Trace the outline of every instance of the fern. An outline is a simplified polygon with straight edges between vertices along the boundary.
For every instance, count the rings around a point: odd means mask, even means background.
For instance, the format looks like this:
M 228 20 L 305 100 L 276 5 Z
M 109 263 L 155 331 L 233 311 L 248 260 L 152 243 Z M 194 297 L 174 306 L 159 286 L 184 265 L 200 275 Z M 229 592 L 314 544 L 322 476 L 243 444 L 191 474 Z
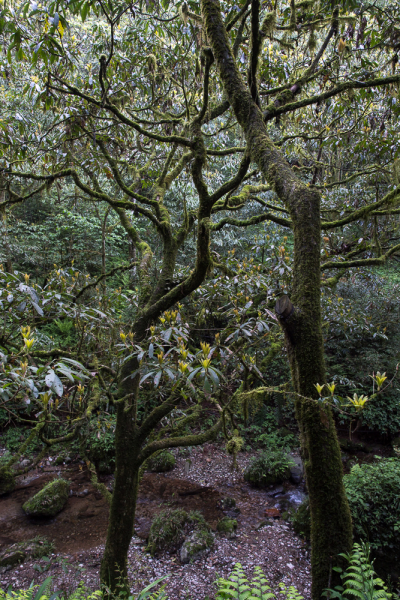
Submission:
M 265 600 L 276 599 L 275 595 L 272 591 L 264 574 L 260 566 L 255 567 L 253 579 L 250 582 L 247 578 L 241 565 L 238 562 L 227 580 L 223 578 L 219 578 L 217 582 L 218 586 L 216 600 L 229 600 L 233 599 L 244 600 Z M 280 585 L 280 594 L 285 594 L 286 600 L 303 600 L 303 596 L 301 596 L 293 586 L 287 587 L 282 583 Z
M 351 599 L 372 600 L 388 600 L 393 597 L 388 591 L 383 581 L 377 577 L 373 567 L 373 562 L 370 561 L 370 550 L 367 543 L 360 544 L 355 543 L 351 554 L 341 554 L 340 556 L 346 559 L 349 564 L 345 571 L 339 568 L 334 569 L 341 573 L 342 586 L 337 586 L 334 590 L 328 589 L 324 591 L 323 595 L 330 599 L 347 600 Z

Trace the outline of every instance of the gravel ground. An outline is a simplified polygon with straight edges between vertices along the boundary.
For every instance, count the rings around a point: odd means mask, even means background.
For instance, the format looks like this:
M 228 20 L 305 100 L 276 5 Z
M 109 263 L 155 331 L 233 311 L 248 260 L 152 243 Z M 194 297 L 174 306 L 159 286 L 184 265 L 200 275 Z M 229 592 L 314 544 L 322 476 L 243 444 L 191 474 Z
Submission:
M 225 454 L 222 448 L 210 444 L 203 448 L 193 449 L 186 456 L 177 451 L 177 465 L 166 477 L 181 479 L 218 490 L 222 495 L 234 498 L 239 509 L 237 534 L 232 540 L 220 534 L 216 535 L 215 542 L 208 555 L 188 565 L 181 565 L 176 554 L 165 553 L 153 558 L 144 551 L 145 541 L 140 538 L 133 538 L 129 552 L 129 572 L 132 592 L 136 593 L 148 584 L 163 576 L 168 575 L 166 590 L 169 600 L 203 600 L 215 598 L 215 583 L 218 577 L 227 577 L 236 563 L 240 563 L 251 579 L 254 566 L 261 566 L 272 588 L 277 589 L 279 582 L 295 586 L 306 600 L 310 599 L 310 565 L 307 546 L 294 533 L 290 525 L 279 518 L 269 525 L 259 526 L 265 518 L 265 509 L 277 506 L 277 498 L 272 495 L 275 490 L 254 490 L 243 481 L 243 470 L 255 453 L 241 453 L 238 459 L 238 468 L 232 471 L 232 459 Z M 71 555 L 52 555 L 49 560 L 31 560 L 18 567 L 0 574 L 0 581 L 3 589 L 11 585 L 14 589 L 27 587 L 33 579 L 37 583 L 52 575 L 54 588 L 71 592 L 81 580 L 90 589 L 97 589 L 100 562 L 104 546 L 100 545 L 94 548 Z

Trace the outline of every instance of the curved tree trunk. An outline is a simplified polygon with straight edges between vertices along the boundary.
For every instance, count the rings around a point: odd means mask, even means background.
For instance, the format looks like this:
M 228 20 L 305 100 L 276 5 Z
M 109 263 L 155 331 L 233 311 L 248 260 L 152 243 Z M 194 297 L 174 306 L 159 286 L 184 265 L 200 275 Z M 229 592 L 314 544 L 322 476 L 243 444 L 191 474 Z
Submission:
M 294 254 L 293 311 L 280 320 L 284 326 L 294 387 L 299 396 L 296 402 L 296 409 L 301 435 L 302 450 L 305 461 L 306 478 L 310 497 L 312 558 L 312 596 L 314 600 L 320 600 L 321 594 L 331 581 L 332 566 L 337 560 L 337 554 L 351 550 L 352 540 L 352 528 L 350 512 L 343 485 L 340 450 L 331 411 L 316 402 L 318 395 L 314 384 L 325 384 L 325 372 L 321 323 L 320 292 L 320 195 L 316 190 L 307 186 L 295 176 L 283 155 L 268 136 L 261 111 L 254 100 L 238 69 L 222 19 L 218 0 L 201 0 L 203 19 L 208 39 L 212 48 L 224 89 L 238 121 L 244 131 L 250 156 L 286 206 L 290 214 L 294 235 Z

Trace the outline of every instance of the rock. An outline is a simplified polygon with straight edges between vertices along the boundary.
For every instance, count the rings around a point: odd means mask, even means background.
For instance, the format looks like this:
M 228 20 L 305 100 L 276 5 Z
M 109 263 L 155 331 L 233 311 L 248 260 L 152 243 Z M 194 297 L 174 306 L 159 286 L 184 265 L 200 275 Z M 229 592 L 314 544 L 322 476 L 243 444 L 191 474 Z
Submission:
M 266 495 L 272 497 L 285 493 L 285 490 L 283 486 L 279 486 L 267 492 Z
M 22 460 L 19 464 L 20 469 L 21 468 L 25 468 L 29 466 L 31 463 L 32 462 L 28 459 L 26 459 Z
M 34 539 L 13 544 L 0 553 L 0 568 L 6 570 L 23 562 L 28 558 L 39 558 L 53 551 L 53 545 L 45 538 L 39 536 Z
M 135 531 L 137 536 L 143 540 L 147 540 L 149 537 L 152 521 L 150 518 L 142 517 L 138 517 L 136 518 L 135 527 Z
M 231 509 L 235 507 L 236 507 L 236 501 L 234 498 L 230 497 L 226 497 L 221 499 L 221 508 L 224 510 Z
M 6 467 L 0 468 L 0 496 L 12 492 L 14 489 L 16 484 L 14 475 L 10 469 Z
M 176 463 L 175 457 L 171 452 L 167 451 L 162 451 L 155 455 L 151 456 L 147 463 L 149 471 L 158 473 L 165 472 L 169 471 L 173 469 Z
M 199 531 L 195 531 L 189 536 L 185 540 L 179 552 L 179 557 L 182 564 L 187 564 L 199 559 L 207 553 L 209 552 L 209 548 L 214 544 L 214 536 L 211 532 L 203 530 Z
M 290 478 L 293 483 L 298 484 L 303 480 L 304 473 L 304 469 L 302 461 L 300 457 L 298 456 L 293 456 L 291 457 L 292 459 L 294 464 L 290 467 Z
M 222 518 L 217 524 L 217 530 L 218 532 L 226 534 L 228 538 L 230 538 L 234 537 L 236 532 L 237 526 L 237 520 L 235 519 L 231 519 L 227 517 Z
M 39 492 L 25 503 L 22 508 L 28 516 L 47 517 L 52 517 L 59 513 L 64 507 L 68 499 L 70 484 L 69 482 L 62 479 L 57 479 L 47 484 L 40 492 Z
M 262 519 L 255 527 L 255 529 L 258 530 L 265 526 L 272 526 L 273 524 L 274 523 L 270 520 L 268 519 Z
M 281 518 L 281 513 L 279 509 L 274 507 L 275 508 L 269 508 L 265 509 L 265 514 L 267 517 L 276 519 Z
M 241 512 L 239 508 L 237 507 L 236 506 L 236 502 L 234 498 L 228 497 L 224 497 L 226 498 L 221 499 L 220 504 L 221 508 L 227 517 L 233 518 L 237 516 Z
M 165 550 L 173 552 L 179 549 L 184 541 L 195 532 L 199 532 L 201 539 L 209 540 L 210 532 L 210 527 L 200 512 L 194 511 L 188 513 L 182 509 L 169 510 L 167 509 L 155 516 L 151 525 L 148 540 L 147 550 L 153 555 L 160 551 Z M 137 534 L 141 537 L 140 532 Z

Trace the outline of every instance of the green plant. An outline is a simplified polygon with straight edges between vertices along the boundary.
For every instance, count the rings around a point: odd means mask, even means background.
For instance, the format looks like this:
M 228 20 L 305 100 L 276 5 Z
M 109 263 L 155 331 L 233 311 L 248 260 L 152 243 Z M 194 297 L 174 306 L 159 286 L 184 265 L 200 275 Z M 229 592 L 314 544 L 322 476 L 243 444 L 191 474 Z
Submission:
M 253 579 L 249 581 L 241 565 L 238 562 L 228 579 L 220 578 L 217 581 L 218 586 L 216 600 L 226 600 L 234 598 L 241 600 L 266 600 L 275 599 L 276 595 L 272 591 L 264 574 L 261 567 L 255 567 Z M 287 587 L 282 583 L 279 584 L 280 591 L 279 592 L 287 600 L 301 600 L 304 598 L 299 593 L 294 586 Z
M 290 474 L 290 467 L 294 464 L 284 449 L 276 448 L 267 448 L 252 461 L 245 471 L 244 476 L 245 480 L 255 485 L 262 486 L 281 482 L 288 478 Z
M 49 338 L 54 346 L 63 348 L 73 346 L 77 343 L 78 339 L 75 329 L 75 325 L 73 320 L 68 318 L 56 319 L 53 322 L 42 327 L 39 333 Z
M 400 528 L 400 462 L 396 457 L 387 459 L 379 459 L 372 464 L 355 465 L 351 470 L 350 474 L 344 476 L 344 482 L 353 520 L 353 526 L 356 536 L 369 541 L 372 549 L 380 549 L 391 552 L 400 552 L 399 532 Z
M 116 417 L 112 414 L 105 413 L 94 416 L 89 422 L 85 447 L 88 456 L 96 465 L 99 472 L 113 472 L 115 468 L 115 435 Z
M 71 594 L 64 595 L 61 591 L 51 592 L 52 577 L 48 577 L 40 586 L 31 584 L 28 590 L 24 590 L 12 591 L 10 587 L 7 591 L 0 589 L 0 600 L 100 600 L 104 594 L 99 590 L 92 592 L 85 587 L 82 582 Z M 126 600 L 168 600 L 164 591 L 165 583 L 157 590 L 153 590 L 170 575 L 167 575 L 153 582 L 143 589 L 138 595 L 131 596 Z M 119 596 L 115 596 L 115 600 L 118 600 Z
M 12 426 L 3 431 L 1 438 L 1 444 L 12 454 L 16 452 L 20 447 L 24 440 L 28 437 L 29 433 L 29 429 L 21 427 L 16 427 Z M 29 455 L 40 450 L 43 446 L 42 442 L 36 437 L 28 444 L 28 446 L 26 449 L 26 454 Z
M 355 543 L 351 554 L 339 554 L 349 562 L 345 572 L 339 567 L 334 567 L 334 569 L 341 574 L 342 586 L 336 586 L 334 590 L 328 589 L 323 592 L 323 596 L 333 599 L 344 600 L 348 600 L 348 598 L 359 598 L 363 600 L 377 600 L 379 599 L 388 600 L 393 596 L 388 591 L 383 581 L 377 577 L 370 559 L 370 554 L 369 545 L 365 543 L 361 545 Z
M 140 592 L 138 596 L 134 597 L 135 596 L 131 596 L 127 599 L 130 600 L 168 600 L 168 598 L 164 591 L 165 587 L 164 583 L 157 591 L 153 592 L 154 588 L 159 585 L 162 581 L 166 579 L 170 575 L 167 575 L 158 579 L 150 584 Z

